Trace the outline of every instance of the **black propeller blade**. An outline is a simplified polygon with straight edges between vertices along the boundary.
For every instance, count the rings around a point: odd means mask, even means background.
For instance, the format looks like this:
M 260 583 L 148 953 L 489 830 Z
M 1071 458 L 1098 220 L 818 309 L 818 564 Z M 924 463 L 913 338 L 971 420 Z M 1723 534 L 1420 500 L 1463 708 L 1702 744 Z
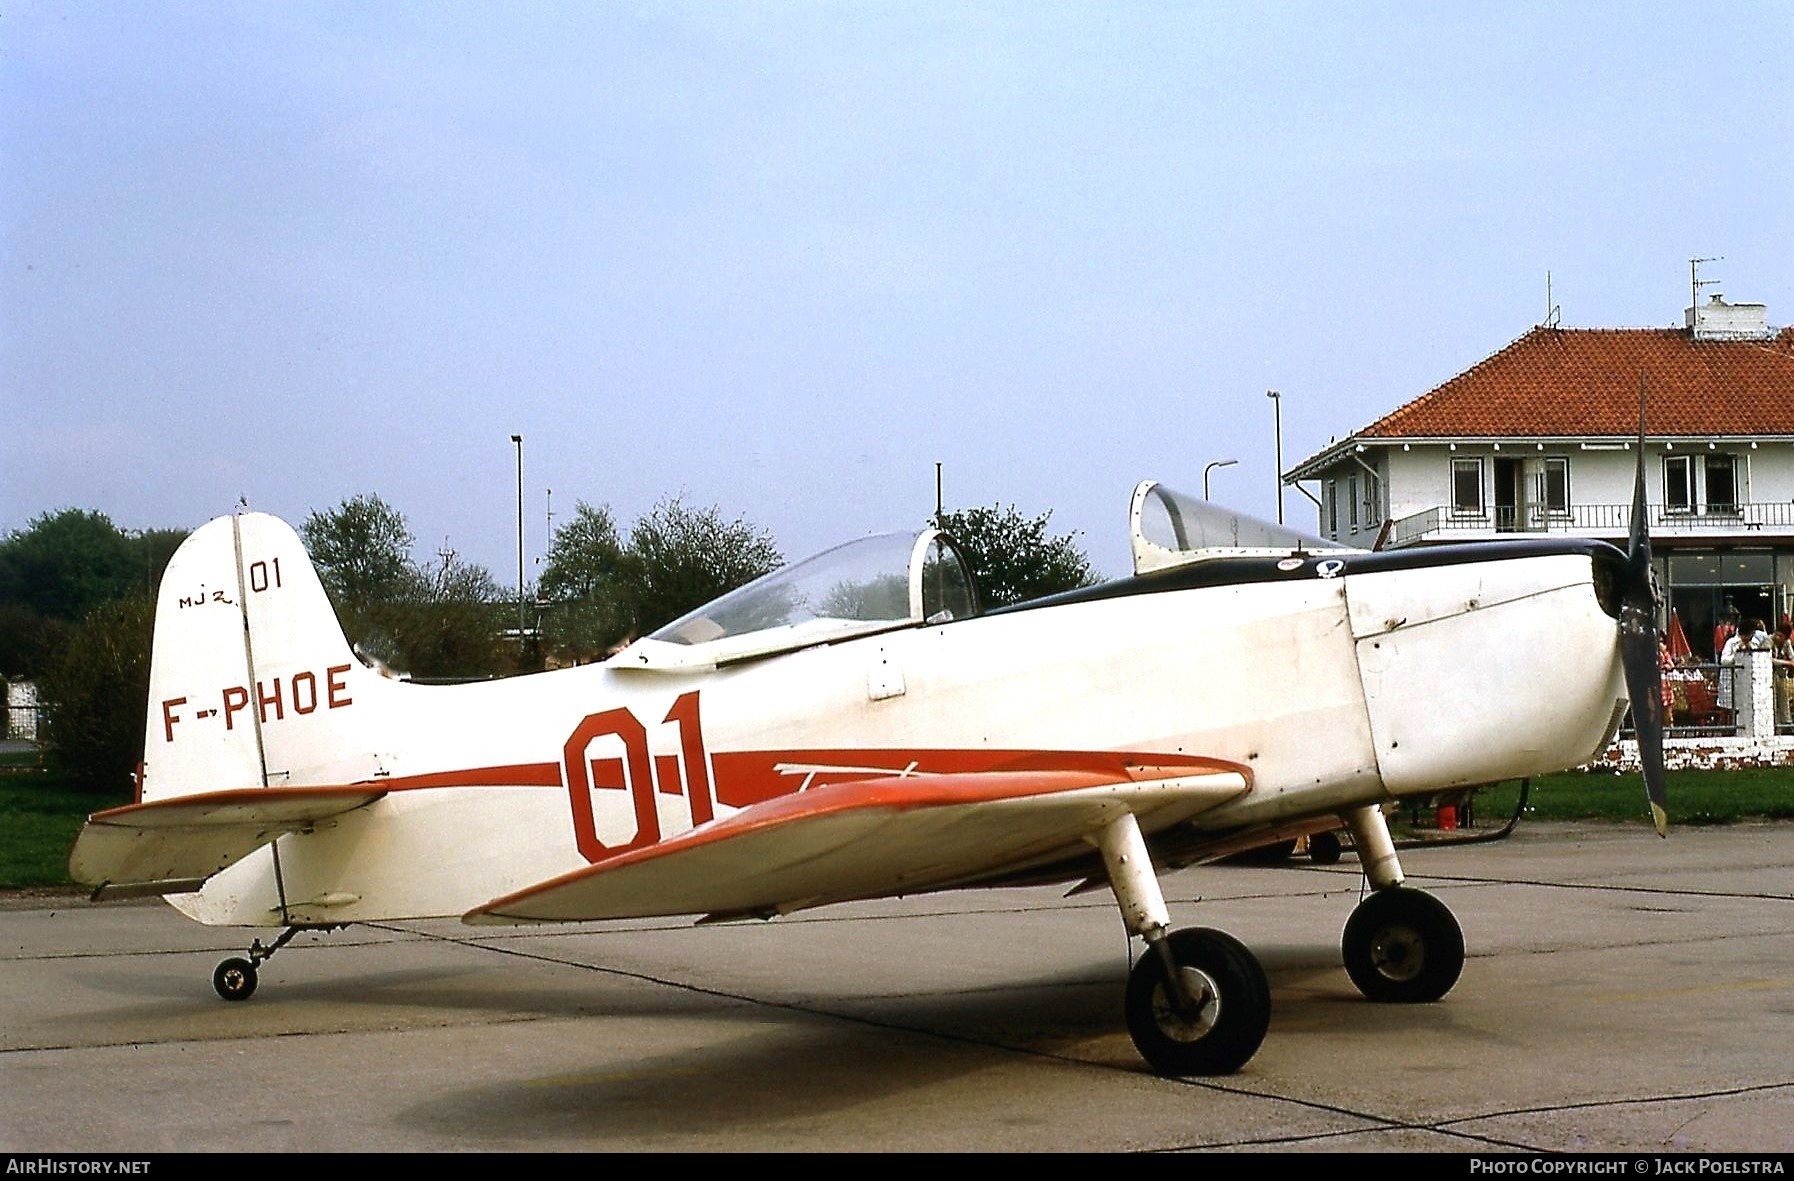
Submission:
M 1640 753 L 1640 760 L 1653 819 L 1659 836 L 1666 836 L 1668 819 L 1663 752 L 1663 714 L 1657 616 L 1658 599 L 1654 584 L 1645 490 L 1645 382 L 1641 375 L 1638 452 L 1626 564 L 1621 597 L 1619 635 L 1622 662 Z

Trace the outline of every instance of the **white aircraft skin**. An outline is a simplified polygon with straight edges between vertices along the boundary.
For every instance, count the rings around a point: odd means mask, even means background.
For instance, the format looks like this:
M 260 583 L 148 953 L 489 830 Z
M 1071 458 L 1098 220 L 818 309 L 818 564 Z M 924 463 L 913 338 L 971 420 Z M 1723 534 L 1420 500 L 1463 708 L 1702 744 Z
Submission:
M 350 649 L 297 535 L 277 518 L 244 512 L 197 529 L 170 563 L 159 596 L 140 803 L 91 818 L 70 865 L 101 896 L 155 893 L 203 924 L 296 928 L 460 915 L 470 922 L 560 921 L 652 915 L 765 916 L 836 901 L 1021 881 L 1106 881 L 1146 948 L 1129 986 L 1129 1026 L 1151 1066 L 1166 1074 L 1227 1072 L 1251 1058 L 1268 1024 L 1269 990 L 1251 953 L 1219 931 L 1172 931 L 1154 871 L 1346 824 L 1383 909 L 1346 930 L 1347 968 L 1372 999 L 1433 1001 L 1455 982 L 1464 957 L 1456 921 L 1431 897 L 1404 887 L 1382 807 L 1402 797 L 1554 771 L 1588 761 L 1610 738 L 1628 704 L 1609 583 L 1624 556 L 1604 543 L 1575 541 L 1397 553 L 1237 550 L 1023 607 L 937 623 L 908 622 L 833 642 L 638 643 L 602 664 L 459 686 L 410 685 L 366 665 Z M 248 960 L 226 960 L 214 982 L 228 1000 L 248 996 L 267 950 L 257 941 Z

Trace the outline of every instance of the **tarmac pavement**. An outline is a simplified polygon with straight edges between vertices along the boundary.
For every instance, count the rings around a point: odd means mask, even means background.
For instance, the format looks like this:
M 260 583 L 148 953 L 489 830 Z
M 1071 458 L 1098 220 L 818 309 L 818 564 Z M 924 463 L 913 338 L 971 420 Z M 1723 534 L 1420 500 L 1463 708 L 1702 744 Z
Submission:
M 259 992 L 243 1004 L 219 1001 L 209 982 L 216 961 L 243 952 L 253 932 L 198 927 L 157 901 L 101 904 L 66 898 L 0 902 L 0 1152 L 330 1151 L 1573 1151 L 1794 1152 L 1794 824 L 1675 829 L 1661 842 L 1644 827 L 1524 824 L 1507 842 L 1403 853 L 1410 884 L 1432 889 L 1459 915 L 1471 954 L 1457 988 L 1440 1004 L 1395 1007 L 1364 1002 L 1341 969 L 1337 937 L 1363 886 L 1357 864 L 1198 867 L 1164 878 L 1175 923 L 1226 928 L 1257 952 L 1272 981 L 1274 1016 L 1262 1050 L 1239 1074 L 1210 1080 L 1160 1080 L 1137 1057 L 1121 1017 L 1129 944 L 1106 892 L 1064 899 L 1056 889 L 968 892 L 826 909 L 761 924 L 696 927 L 685 921 L 477 929 L 451 921 L 389 923 L 302 935 L 262 968 Z

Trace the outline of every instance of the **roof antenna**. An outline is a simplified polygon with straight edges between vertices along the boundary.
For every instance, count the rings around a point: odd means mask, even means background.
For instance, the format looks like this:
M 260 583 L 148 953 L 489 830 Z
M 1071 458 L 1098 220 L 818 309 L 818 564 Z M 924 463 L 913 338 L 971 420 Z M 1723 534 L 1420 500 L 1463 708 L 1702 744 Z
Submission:
M 1691 289 L 1690 308 L 1695 308 L 1699 306 L 1699 295 L 1700 289 L 1706 286 L 1719 284 L 1720 280 L 1699 280 L 1697 272 L 1699 264 L 1715 261 L 1723 261 L 1724 256 L 1715 256 L 1707 258 L 1694 258 L 1689 260 L 1690 264 Z
M 1547 313 L 1542 326 L 1554 329 L 1560 326 L 1561 318 L 1561 308 L 1552 302 L 1552 291 L 1551 272 L 1547 270 Z

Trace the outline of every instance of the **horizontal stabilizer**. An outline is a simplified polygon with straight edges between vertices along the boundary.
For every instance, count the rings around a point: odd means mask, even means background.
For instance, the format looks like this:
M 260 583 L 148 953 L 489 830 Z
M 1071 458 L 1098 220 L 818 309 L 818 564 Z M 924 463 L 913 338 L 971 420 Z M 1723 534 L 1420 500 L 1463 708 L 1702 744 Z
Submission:
M 90 816 L 71 852 L 70 873 L 75 881 L 95 887 L 95 899 L 185 892 L 197 889 L 204 881 L 284 833 L 305 830 L 326 819 L 363 807 L 387 793 L 381 788 L 359 785 L 292 788 L 256 788 L 200 793 L 112 809 Z
M 776 914 L 833 902 L 919 892 L 997 879 L 1022 868 L 1051 864 L 1090 851 L 1087 838 L 1124 813 L 1133 812 L 1154 827 L 1177 822 L 1244 793 L 1250 784 L 1243 772 L 1202 767 L 1132 767 L 1121 770 L 1039 770 L 892 776 L 819 788 L 767 801 L 662 842 L 618 855 L 489 903 L 463 917 L 474 924 L 580 920 L 693 914 L 726 917 Z

